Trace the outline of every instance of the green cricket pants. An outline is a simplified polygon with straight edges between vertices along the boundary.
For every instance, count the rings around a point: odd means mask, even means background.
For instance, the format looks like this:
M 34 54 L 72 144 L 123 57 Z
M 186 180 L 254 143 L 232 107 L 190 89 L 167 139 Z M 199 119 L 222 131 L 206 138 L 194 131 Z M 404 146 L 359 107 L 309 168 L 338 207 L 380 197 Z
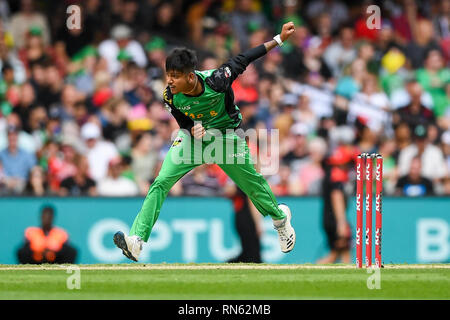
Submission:
M 173 185 L 187 173 L 199 165 L 206 163 L 217 163 L 235 183 L 251 200 L 260 213 L 264 216 L 270 215 L 275 220 L 283 219 L 286 215 L 278 206 L 276 199 L 264 177 L 256 171 L 245 139 L 240 137 L 234 132 L 218 135 L 212 135 L 207 132 L 203 140 L 196 139 L 180 130 L 177 136 L 168 152 L 157 177 L 150 187 L 141 209 L 135 219 L 129 235 L 137 235 L 146 242 L 159 215 L 163 203 Z

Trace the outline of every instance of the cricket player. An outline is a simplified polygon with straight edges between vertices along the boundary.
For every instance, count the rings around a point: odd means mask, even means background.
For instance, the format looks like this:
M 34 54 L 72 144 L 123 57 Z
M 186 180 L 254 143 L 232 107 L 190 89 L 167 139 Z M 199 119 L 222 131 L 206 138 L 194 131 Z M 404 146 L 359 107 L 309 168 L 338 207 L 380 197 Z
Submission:
M 281 34 L 276 35 L 272 40 L 237 55 L 215 70 L 196 71 L 197 58 L 194 52 L 184 48 L 174 49 L 166 59 L 166 72 L 168 85 L 163 94 L 165 106 L 175 118 L 180 127 L 178 134 L 166 156 L 158 176 L 152 184 L 128 235 L 120 231 L 114 235 L 114 242 L 127 258 L 138 261 L 143 242 L 147 242 L 153 227 L 159 215 L 163 203 L 173 185 L 193 168 L 207 162 L 198 160 L 211 143 L 221 143 L 224 149 L 216 152 L 220 160 L 215 161 L 248 197 L 263 216 L 269 215 L 273 220 L 273 227 L 277 230 L 281 251 L 287 253 L 293 249 L 296 241 L 295 231 L 291 225 L 291 212 L 287 205 L 278 203 L 268 184 L 261 174 L 256 171 L 245 139 L 241 134 L 237 134 L 242 117 L 239 109 L 234 103 L 234 95 L 231 86 L 234 80 L 242 73 L 251 62 L 261 57 L 277 46 L 281 46 L 295 31 L 294 22 L 288 22 L 282 26 Z M 236 153 L 236 149 L 244 151 Z M 217 132 L 224 133 L 217 136 Z

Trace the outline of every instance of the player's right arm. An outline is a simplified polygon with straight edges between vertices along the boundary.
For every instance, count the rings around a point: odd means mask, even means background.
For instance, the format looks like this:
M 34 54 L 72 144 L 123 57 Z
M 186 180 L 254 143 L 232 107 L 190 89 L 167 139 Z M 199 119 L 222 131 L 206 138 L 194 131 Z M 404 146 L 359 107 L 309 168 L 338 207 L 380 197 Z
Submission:
M 218 92 L 225 92 L 230 88 L 232 83 L 240 74 L 244 72 L 246 68 L 250 63 L 263 56 L 279 44 L 274 40 L 271 40 L 256 47 L 250 49 L 230 59 L 211 74 L 206 80 L 207 84 L 214 90 Z M 280 38 L 283 43 L 286 40 L 292 35 L 295 30 L 293 22 L 289 22 L 283 25 L 282 30 L 280 34 Z

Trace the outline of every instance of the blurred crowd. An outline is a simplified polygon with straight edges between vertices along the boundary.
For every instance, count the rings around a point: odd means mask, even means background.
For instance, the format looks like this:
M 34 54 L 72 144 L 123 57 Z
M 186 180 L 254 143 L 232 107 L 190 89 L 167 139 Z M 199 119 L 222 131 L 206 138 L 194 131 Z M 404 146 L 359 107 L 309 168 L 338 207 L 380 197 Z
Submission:
M 233 84 L 236 104 L 241 108 L 244 128 L 279 129 L 280 166 L 278 173 L 267 178 L 276 195 L 321 195 L 326 165 L 338 166 L 350 188 L 354 183 L 353 162 L 356 154 L 363 152 L 383 154 L 384 162 L 384 193 L 390 195 L 450 195 L 450 0 L 415 1 L 411 0 L 364 1 L 357 5 L 353 1 L 324 0 L 218 1 L 112 0 L 0 1 L 0 195 L 63 196 L 144 196 L 157 174 L 171 143 L 172 134 L 179 126 L 162 104 L 162 93 L 166 85 L 164 67 L 166 55 L 173 47 L 184 46 L 197 50 L 199 61 L 198 70 L 214 69 L 234 55 L 269 40 L 280 31 L 283 22 L 294 21 L 297 30 L 289 40 L 252 64 Z M 194 170 L 179 181 L 171 191 L 171 195 L 221 196 L 229 180 L 216 165 L 205 165 Z M 69 29 L 67 7 L 74 4 L 81 7 L 81 28 Z M 367 9 L 372 4 L 379 5 L 381 18 L 377 21 Z

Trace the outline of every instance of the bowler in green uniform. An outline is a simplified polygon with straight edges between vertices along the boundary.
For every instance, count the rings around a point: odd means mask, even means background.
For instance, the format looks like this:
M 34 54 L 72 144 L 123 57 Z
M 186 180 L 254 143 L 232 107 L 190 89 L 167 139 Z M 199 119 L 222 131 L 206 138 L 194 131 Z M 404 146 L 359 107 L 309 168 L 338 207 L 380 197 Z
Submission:
M 178 134 L 165 158 L 158 176 L 150 187 L 142 206 L 134 221 L 129 236 L 119 230 L 114 236 L 114 242 L 130 260 L 138 261 L 143 242 L 148 241 L 153 227 L 158 218 L 163 203 L 173 185 L 187 173 L 202 163 L 217 163 L 224 171 L 249 198 L 263 216 L 269 215 L 273 220 L 274 227 L 277 231 L 282 252 L 290 252 L 294 247 L 296 239 L 294 230 L 291 224 L 291 212 L 287 205 L 278 203 L 267 182 L 261 174 L 256 171 L 245 139 L 239 132 L 242 118 L 239 108 L 235 105 L 232 84 L 239 74 L 243 73 L 249 64 L 277 46 L 281 46 L 286 39 L 290 37 L 295 30 L 293 22 L 289 22 L 283 25 L 281 33 L 277 35 L 270 41 L 237 55 L 215 70 L 199 71 L 195 70 L 197 62 L 195 52 L 185 48 L 174 49 L 166 59 L 166 72 L 168 85 L 163 94 L 164 102 L 167 109 L 175 118 L 180 127 Z M 209 159 L 205 159 L 205 154 L 214 149 Z

